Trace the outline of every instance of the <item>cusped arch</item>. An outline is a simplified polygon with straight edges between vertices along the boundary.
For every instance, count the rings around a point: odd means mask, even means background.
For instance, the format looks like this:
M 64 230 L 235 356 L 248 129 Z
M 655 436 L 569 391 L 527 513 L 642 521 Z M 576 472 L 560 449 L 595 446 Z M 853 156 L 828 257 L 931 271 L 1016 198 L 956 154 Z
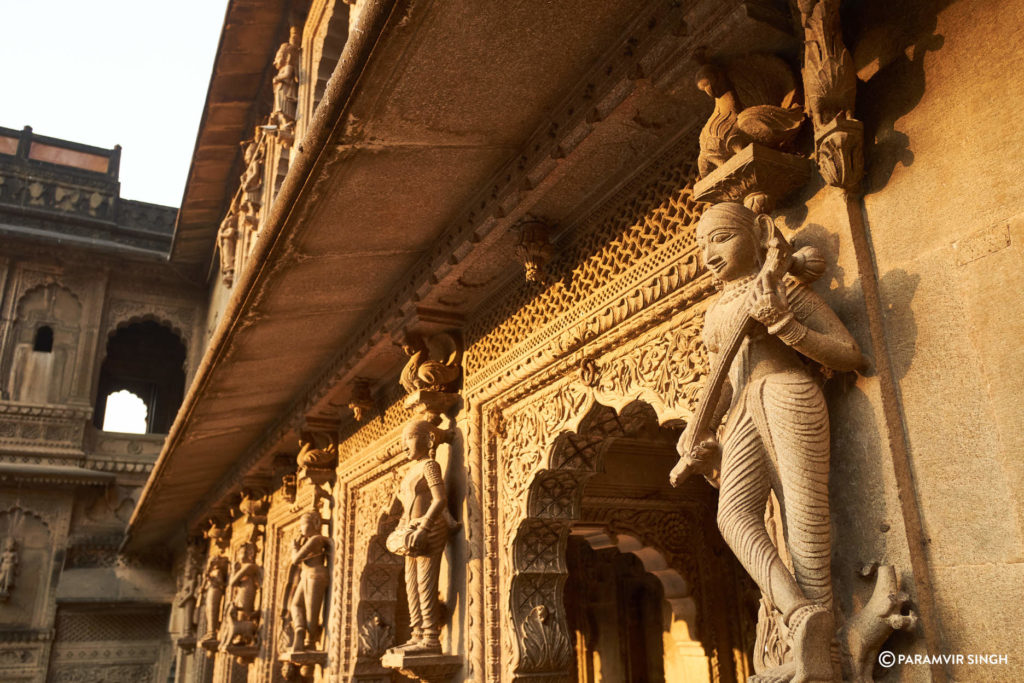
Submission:
M 108 341 L 121 330 L 136 324 L 148 322 L 153 322 L 173 333 L 186 350 L 186 355 L 189 347 L 188 339 L 182 328 L 182 323 L 153 312 L 136 313 L 116 318 L 109 322 L 106 337 Z
M 22 320 L 25 314 L 24 308 L 26 304 L 35 295 L 49 289 L 67 294 L 74 302 L 78 308 L 79 320 L 83 306 L 83 302 L 76 292 L 67 286 L 56 281 L 48 281 L 35 284 L 25 289 L 18 298 L 15 308 L 16 320 Z
M 515 646 L 514 681 L 543 676 L 547 681 L 569 680 L 573 653 L 563 600 L 563 589 L 568 576 L 566 545 L 574 523 L 580 521 L 583 490 L 588 480 L 603 470 L 605 455 L 616 438 L 637 436 L 659 428 L 658 416 L 653 407 L 642 401 L 630 401 L 619 410 L 590 400 L 580 419 L 570 421 L 575 431 L 564 431 L 555 438 L 543 463 L 548 466 L 535 473 L 527 489 L 526 515 L 516 528 L 511 551 L 512 575 L 508 597 L 508 610 Z M 636 548 L 641 559 L 661 573 L 673 599 L 685 601 L 686 583 L 682 576 L 668 572 L 642 544 Z M 677 601 L 680 615 L 690 611 L 689 606 Z

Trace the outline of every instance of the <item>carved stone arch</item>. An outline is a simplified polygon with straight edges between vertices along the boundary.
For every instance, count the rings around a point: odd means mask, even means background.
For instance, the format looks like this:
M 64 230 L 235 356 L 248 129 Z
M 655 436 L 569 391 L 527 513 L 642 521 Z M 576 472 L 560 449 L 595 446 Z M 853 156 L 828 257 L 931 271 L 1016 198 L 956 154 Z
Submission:
M 380 659 L 386 649 L 393 645 L 397 626 L 409 618 L 402 613 L 405 603 L 403 577 L 404 561 L 386 549 L 386 538 L 396 527 L 402 512 L 402 505 L 393 497 L 398 482 L 396 476 L 386 476 L 374 485 L 362 491 L 360 505 L 366 516 L 357 525 L 369 529 L 369 535 L 357 540 L 354 546 L 356 568 L 354 574 L 357 597 L 354 628 L 355 635 L 353 651 L 346 655 L 352 680 L 389 680 L 390 671 L 381 667 Z
M 573 523 L 579 521 L 582 495 L 585 483 L 602 469 L 604 456 L 614 438 L 636 435 L 649 427 L 658 428 L 657 416 L 652 406 L 634 400 L 619 411 L 599 403 L 591 403 L 573 431 L 565 431 L 554 439 L 547 462 L 548 467 L 537 472 L 528 487 L 525 517 L 516 528 L 511 551 L 512 573 L 508 601 L 514 644 L 513 681 L 541 678 L 547 681 L 569 681 L 573 653 L 563 599 L 563 589 L 567 578 L 566 547 Z
M 46 515 L 25 507 L 19 503 L 15 503 L 7 506 L 6 508 L 0 509 L 0 515 L 14 515 L 17 511 L 35 518 L 44 525 L 51 536 L 55 533 L 50 520 Z M 3 532 L 9 532 L 9 529 L 4 529 Z
M 4 374 L 7 392 L 12 400 L 34 403 L 62 403 L 71 395 L 76 368 L 85 307 L 79 296 L 74 290 L 55 280 L 49 279 L 29 286 L 20 294 L 14 307 L 13 324 L 4 355 Z M 33 342 L 40 324 L 52 329 L 50 351 L 43 355 L 33 354 Z
M 164 312 L 137 312 L 121 316 L 116 319 L 111 319 L 108 323 L 104 339 L 108 340 L 115 335 L 118 331 L 131 325 L 143 322 L 153 322 L 168 329 L 180 340 L 184 347 L 188 350 L 190 338 L 185 329 L 183 329 L 186 323 L 182 320 L 175 320 Z
M 583 415 L 562 415 L 563 430 L 550 441 L 526 487 L 521 517 L 506 528 L 511 539 L 504 555 L 509 577 L 500 593 L 505 606 L 503 644 L 513 681 L 572 681 L 575 636 L 570 630 L 565 593 L 569 572 L 569 537 L 583 538 L 594 548 L 612 548 L 635 557 L 660 586 L 665 634 L 673 642 L 674 676 L 683 671 L 679 667 L 703 667 L 709 680 L 729 680 L 737 669 L 731 655 L 735 641 L 733 585 L 734 565 L 714 526 L 714 490 L 698 477 L 679 490 L 666 486 L 676 434 L 665 427 L 680 424 L 672 418 L 667 426 L 653 406 L 639 399 L 624 403 L 618 411 L 591 398 L 576 403 Z M 655 477 L 620 482 L 615 471 L 638 456 L 667 467 Z M 660 488 L 663 475 L 665 489 L 651 499 L 636 498 L 639 482 Z

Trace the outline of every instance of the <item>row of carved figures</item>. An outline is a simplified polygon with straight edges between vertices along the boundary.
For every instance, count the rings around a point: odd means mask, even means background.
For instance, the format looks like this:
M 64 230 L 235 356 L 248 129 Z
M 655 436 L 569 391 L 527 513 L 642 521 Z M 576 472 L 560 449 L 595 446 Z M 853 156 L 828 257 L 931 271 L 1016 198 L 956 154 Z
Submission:
M 222 278 L 228 286 L 232 284 L 237 270 L 247 261 L 252 251 L 262 220 L 264 179 L 268 172 L 267 163 L 272 158 L 271 147 L 274 140 L 285 154 L 294 144 L 298 98 L 299 78 L 300 36 L 298 27 L 291 27 L 288 41 L 281 44 L 272 63 L 277 71 L 272 80 L 273 97 L 272 110 L 264 123 L 255 128 L 252 138 L 242 143 L 243 153 L 243 169 L 236 192 L 218 230 L 217 238 Z M 277 169 L 271 169 L 275 177 Z
M 846 373 L 865 367 L 859 347 L 840 319 L 809 285 L 823 273 L 824 257 L 812 249 L 793 249 L 768 214 L 774 203 L 801 183 L 757 172 L 756 146 L 773 150 L 794 170 L 807 161 L 787 153 L 808 114 L 814 129 L 814 158 L 826 183 L 848 190 L 855 189 L 861 175 L 860 125 L 853 118 L 855 87 L 850 56 L 842 42 L 837 0 L 800 0 L 797 4 L 805 40 L 803 67 L 804 104 L 786 63 L 769 55 L 752 55 L 724 64 L 707 64 L 698 71 L 697 85 L 715 100 L 714 110 L 700 135 L 698 198 L 711 203 L 698 224 L 697 239 L 704 263 L 722 289 L 706 314 L 703 335 L 713 366 L 699 409 L 678 443 L 680 459 L 670 476 L 675 487 L 692 474 L 702 475 L 720 489 L 718 521 L 722 536 L 762 591 L 754 682 L 871 680 L 872 655 L 894 628 L 912 628 L 916 617 L 905 611 L 906 596 L 898 592 L 893 568 L 879 569 L 876 595 L 837 633 L 831 572 L 831 516 L 829 506 L 829 420 L 818 369 Z M 452 437 L 441 425 L 457 405 L 462 353 L 454 346 L 448 356 L 432 360 L 424 345 L 413 345 L 401 379 L 412 416 L 401 436 L 410 462 L 398 491 L 404 514 L 385 545 L 403 558 L 412 635 L 408 641 L 385 652 L 381 663 L 420 678 L 430 666 L 456 670 L 459 659 L 442 655 L 437 590 L 443 550 L 457 525 L 447 512 L 447 490 L 434 450 Z M 204 578 L 208 635 L 224 651 L 256 644 L 255 594 L 260 574 L 254 566 L 255 545 L 245 543 L 231 573 L 223 556 L 210 556 Z M 331 539 L 321 534 L 323 519 L 314 511 L 303 517 L 305 528 L 294 549 L 283 607 L 292 630 L 291 652 L 315 652 L 322 629 L 322 604 L 327 586 Z M 550 250 L 533 225 L 520 247 L 531 279 L 542 280 L 541 270 Z M 283 47 L 276 64 L 275 101 L 279 131 L 287 126 L 289 56 Z M 214 632 L 224 592 L 229 592 L 228 628 L 218 637 Z M 748 152 L 753 162 L 735 165 L 733 159 Z

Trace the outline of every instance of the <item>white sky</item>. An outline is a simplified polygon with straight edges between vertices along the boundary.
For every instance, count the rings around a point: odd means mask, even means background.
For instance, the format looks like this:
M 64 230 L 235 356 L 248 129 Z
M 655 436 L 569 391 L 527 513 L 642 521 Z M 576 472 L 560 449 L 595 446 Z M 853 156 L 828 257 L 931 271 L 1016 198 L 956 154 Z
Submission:
M 154 0 L 0 0 L 4 29 L 0 44 L 0 127 L 19 129 L 29 124 L 37 134 L 104 147 L 122 146 L 120 173 L 122 198 L 180 206 L 225 11 L 227 0 L 177 0 L 171 3 Z
M 104 415 L 103 431 L 142 434 L 146 433 L 147 425 L 146 421 L 148 410 L 141 398 L 126 390 L 122 390 L 108 395 Z

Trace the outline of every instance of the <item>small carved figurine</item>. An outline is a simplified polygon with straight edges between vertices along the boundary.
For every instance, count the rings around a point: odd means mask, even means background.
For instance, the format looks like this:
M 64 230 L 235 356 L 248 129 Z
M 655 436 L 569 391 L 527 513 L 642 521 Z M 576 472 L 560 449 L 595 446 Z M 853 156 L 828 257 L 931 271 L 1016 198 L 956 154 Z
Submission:
M 233 282 L 236 264 L 236 248 L 238 237 L 238 215 L 234 202 L 231 208 L 221 223 L 217 235 L 217 243 L 219 252 L 221 272 L 226 285 L 230 286 Z
M 696 74 L 696 86 L 715 100 L 715 107 L 699 136 L 698 170 L 702 178 L 725 162 L 752 142 L 777 149 L 791 141 L 798 131 L 804 117 L 803 110 L 797 100 L 797 90 L 793 76 L 786 64 L 774 56 L 754 54 L 733 62 L 724 68 L 709 64 L 701 67 Z
M 222 608 L 222 603 L 227 585 L 229 559 L 223 555 L 213 554 L 208 560 L 203 579 L 204 607 L 207 631 L 202 640 L 207 644 L 213 643 L 215 647 L 217 640 L 217 632 L 220 627 Z
M 297 26 L 290 29 L 289 41 L 281 44 L 275 57 L 273 64 L 277 71 L 272 81 L 274 102 L 270 122 L 276 129 L 276 135 L 288 144 L 293 140 L 295 119 L 297 110 L 298 88 L 299 32 Z
M 412 635 L 407 643 L 388 650 L 407 654 L 424 653 L 440 653 L 440 618 L 438 586 L 442 554 L 451 534 L 458 526 L 447 511 L 447 491 L 440 467 L 433 456 L 437 445 L 450 441 L 451 435 L 427 420 L 415 419 L 407 424 L 403 432 L 403 443 L 411 464 L 401 483 L 397 497 L 404 510 L 396 530 L 389 535 L 386 544 L 389 551 L 405 557 L 405 579 Z
M 178 591 L 174 600 L 174 605 L 179 611 L 178 626 L 179 636 L 186 639 L 194 638 L 196 625 L 196 607 L 200 596 L 202 580 L 200 573 L 200 562 L 197 549 L 190 544 L 186 557 Z
M 18 567 L 20 559 L 17 542 L 13 536 L 8 536 L 5 540 L 2 554 L 0 554 L 0 602 L 6 602 L 9 598 L 14 587 Z
M 226 620 L 220 642 L 223 650 L 233 646 L 255 646 L 258 641 L 259 617 L 255 606 L 257 594 L 263 575 L 262 568 L 255 562 L 257 546 L 251 542 L 246 542 L 237 548 L 238 558 L 226 586 L 230 599 Z
M 670 482 L 677 486 L 693 470 L 715 479 L 720 465 L 719 527 L 726 542 L 761 589 L 763 598 L 771 607 L 770 619 L 787 641 L 792 658 L 750 680 L 791 681 L 832 681 L 834 676 L 830 652 L 835 634 L 832 611 L 831 544 L 828 483 L 829 467 L 829 424 L 827 408 L 819 383 L 805 359 L 842 372 L 862 367 L 861 351 L 849 332 L 820 296 L 795 277 L 776 274 L 769 263 L 781 264 L 781 274 L 807 263 L 791 257 L 769 216 L 755 214 L 740 203 L 719 203 L 703 213 L 696 234 L 706 265 L 725 287 L 706 315 L 703 336 L 710 354 L 713 374 L 727 348 L 739 348 L 732 360 L 725 357 L 728 374 L 711 423 L 703 433 L 695 433 L 694 420 L 679 441 L 680 463 L 671 471 Z M 793 568 L 789 571 L 766 526 L 766 508 L 773 491 L 782 508 L 787 534 L 784 540 Z M 735 347 L 736 330 L 748 329 L 749 318 L 760 323 Z M 721 447 L 716 439 L 717 423 L 729 411 Z
M 295 540 L 284 595 L 281 619 L 290 619 L 293 632 L 292 651 L 315 651 L 322 627 L 322 610 L 329 578 L 328 565 L 333 546 L 331 539 L 321 533 L 323 522 L 318 511 L 308 511 L 301 516 L 302 534 Z

